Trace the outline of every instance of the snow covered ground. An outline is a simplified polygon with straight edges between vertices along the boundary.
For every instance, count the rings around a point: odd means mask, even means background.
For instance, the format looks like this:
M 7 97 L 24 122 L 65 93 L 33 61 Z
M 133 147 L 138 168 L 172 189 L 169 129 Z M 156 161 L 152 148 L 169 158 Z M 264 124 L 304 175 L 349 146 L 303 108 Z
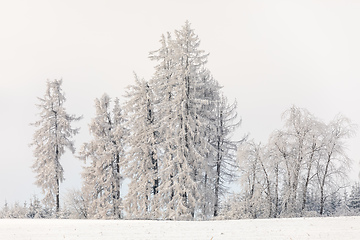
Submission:
M 103 239 L 139 239 L 143 240 L 150 239 L 165 240 L 163 239 L 208 240 L 212 240 L 235 239 L 239 240 L 254 239 L 285 239 L 289 240 L 306 239 L 346 240 L 351 239 L 360 239 L 360 217 L 341 217 L 337 218 L 314 218 L 249 220 L 186 222 L 164 221 L 106 220 L 60 220 L 0 219 L 0 240 L 7 240 L 28 239 L 45 240 L 68 239 L 94 240 Z

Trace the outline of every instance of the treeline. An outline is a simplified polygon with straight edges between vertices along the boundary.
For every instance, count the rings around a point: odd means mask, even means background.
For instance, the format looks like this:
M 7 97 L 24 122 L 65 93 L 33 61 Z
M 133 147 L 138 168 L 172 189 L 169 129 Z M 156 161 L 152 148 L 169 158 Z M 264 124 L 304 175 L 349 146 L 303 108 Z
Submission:
M 0 218 L 25 218 L 34 219 L 55 218 L 55 217 L 63 219 L 84 219 L 88 217 L 84 214 L 86 206 L 85 207 L 80 191 L 70 191 L 66 194 L 63 206 L 57 214 L 55 214 L 54 210 L 47 207 L 35 196 L 28 202 L 22 204 L 16 203 L 10 205 L 6 202 L 0 211 Z M 316 194 L 311 193 L 307 200 L 307 210 L 303 213 L 302 217 L 331 216 L 360 216 L 360 183 L 356 182 L 350 189 L 351 189 L 349 193 L 345 190 L 341 192 L 337 192 L 330 195 L 325 204 L 325 210 L 322 216 L 318 211 L 320 207 Z M 245 204 L 245 199 L 239 194 L 227 194 L 226 197 L 221 204 L 219 216 L 212 219 L 233 219 L 268 218 L 268 216 L 264 214 L 266 211 L 261 212 L 258 207 L 256 217 L 249 209 Z M 285 217 L 284 215 L 277 217 Z M 125 215 L 124 219 L 128 219 Z M 292 217 L 296 216 L 294 213 Z
M 181 29 L 174 32 L 174 37 L 169 33 L 161 38 L 159 49 L 150 53 L 150 59 L 157 62 L 153 77 L 146 81 L 135 76 L 135 84 L 128 87 L 123 104 L 117 98 L 113 100 L 106 94 L 95 100 L 96 114 L 89 125 L 91 138 L 75 155 L 85 163 L 82 173 L 83 185 L 80 190 L 69 192 L 60 209 L 60 184 L 64 179 L 60 160 L 66 148 L 75 153 L 73 138 L 80 130 L 72 127 L 72 123 L 82 118 L 67 114 L 63 105 L 66 99 L 61 88 L 62 80 L 48 81 L 45 97 L 39 98 L 40 120 L 33 124 L 36 128 L 33 142 L 35 161 L 32 167 L 37 176 L 36 183 L 45 193 L 41 204 L 36 199 L 37 212 L 28 216 L 35 217 L 80 218 L 197 220 L 223 218 L 246 218 L 294 216 L 302 216 L 312 211 L 321 215 L 328 214 L 328 204 L 332 196 L 347 186 L 346 177 L 350 162 L 345 151 L 345 140 L 353 134 L 354 127 L 346 118 L 339 116 L 328 124 L 322 123 L 305 110 L 293 107 L 284 114 L 284 129 L 274 132 L 267 145 L 257 144 L 244 138 L 234 141 L 232 136 L 241 123 L 237 115 L 237 102 L 230 103 L 221 91 L 221 87 L 206 67 L 208 54 L 199 49 L 200 41 L 188 22 Z M 35 199 L 27 206 L 5 206 L 1 216 L 15 216 L 16 209 L 23 209 L 22 214 L 35 204 Z M 230 196 L 228 185 L 236 180 L 241 182 L 241 192 Z M 124 178 L 130 179 L 126 196 L 122 191 Z M 349 204 L 344 202 L 343 206 L 349 209 Z

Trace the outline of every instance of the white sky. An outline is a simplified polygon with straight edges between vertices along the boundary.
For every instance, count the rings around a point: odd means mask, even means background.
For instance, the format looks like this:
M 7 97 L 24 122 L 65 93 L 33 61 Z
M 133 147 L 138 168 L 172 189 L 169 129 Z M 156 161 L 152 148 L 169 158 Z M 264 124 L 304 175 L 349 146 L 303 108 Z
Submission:
M 81 0 L 75 1 L 25 1 L 0 1 L 0 208 L 5 200 L 11 203 L 17 200 L 21 203 L 41 191 L 34 185 L 35 177 L 30 168 L 34 159 L 29 144 L 35 129 L 28 124 L 37 120 L 36 98 L 44 95 L 47 79 L 63 79 L 63 89 L 67 97 L 66 108 L 70 114 L 84 115 L 84 119 L 76 125 L 81 127 L 81 133 L 75 137 L 77 149 L 89 139 L 88 124 L 94 115 L 94 99 L 106 92 L 112 97 L 122 98 L 126 86 L 133 83 L 133 71 L 148 80 L 154 72 L 154 63 L 148 59 L 148 52 L 159 48 L 161 34 L 179 29 L 188 19 L 201 39 L 201 48 L 210 53 L 208 67 L 216 79 L 224 86 L 223 90 L 230 99 L 237 99 L 239 114 L 244 122 L 235 137 L 239 138 L 246 133 L 257 141 L 266 142 L 270 133 L 281 126 L 280 114 L 293 104 L 306 108 L 316 116 L 327 122 L 340 112 L 351 119 L 355 124 L 360 124 L 359 95 L 360 79 L 360 2 L 347 0 L 256 0 L 212 1 L 208 0 L 98 1 Z M 80 178 L 81 162 L 69 153 L 62 158 L 66 180 L 62 186 L 63 193 L 70 188 L 80 188 Z M 360 134 L 349 141 L 349 155 L 354 159 L 354 168 L 358 169 Z M 356 181 L 357 169 L 352 175 Z

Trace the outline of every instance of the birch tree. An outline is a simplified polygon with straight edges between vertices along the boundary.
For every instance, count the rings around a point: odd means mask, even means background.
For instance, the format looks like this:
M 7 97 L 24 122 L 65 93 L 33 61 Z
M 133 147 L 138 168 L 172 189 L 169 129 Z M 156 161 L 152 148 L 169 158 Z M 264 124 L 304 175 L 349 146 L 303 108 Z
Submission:
M 315 161 L 320 157 L 319 152 L 323 143 L 322 133 L 324 124 L 319 121 L 311 114 L 307 110 L 293 106 L 283 114 L 284 124 L 284 128 L 275 132 L 272 137 L 272 147 L 275 153 L 280 160 L 283 171 L 283 178 L 284 180 L 282 202 L 283 214 L 290 215 L 297 214 L 305 210 L 306 201 L 309 185 L 316 174 L 315 166 Z
M 346 184 L 347 174 L 350 168 L 351 160 L 346 153 L 346 147 L 345 140 L 349 138 L 355 134 L 355 127 L 348 118 L 338 115 L 327 125 L 325 130 L 324 145 L 321 158 L 317 162 L 317 178 L 320 195 L 320 208 L 319 212 L 322 216 L 324 212 L 325 202 L 328 196 L 330 196 L 335 193 Z
M 47 206 L 51 208 L 55 208 L 56 213 L 58 213 L 60 208 L 60 183 L 64 181 L 64 170 L 60 162 L 60 158 L 65 152 L 65 147 L 73 153 L 75 152 L 74 141 L 71 139 L 79 132 L 79 128 L 73 128 L 72 123 L 81 119 L 81 117 L 77 117 L 74 115 L 68 115 L 64 106 L 66 99 L 61 87 L 62 83 L 62 80 L 55 80 L 53 81 L 48 81 L 46 92 L 43 98 L 38 98 L 40 102 L 37 106 L 40 111 L 40 119 L 33 124 L 37 129 L 34 134 L 32 143 L 30 144 L 35 148 L 34 153 L 35 161 L 32 166 L 33 170 L 36 174 L 36 185 L 42 188 L 43 193 L 45 194 L 44 201 Z

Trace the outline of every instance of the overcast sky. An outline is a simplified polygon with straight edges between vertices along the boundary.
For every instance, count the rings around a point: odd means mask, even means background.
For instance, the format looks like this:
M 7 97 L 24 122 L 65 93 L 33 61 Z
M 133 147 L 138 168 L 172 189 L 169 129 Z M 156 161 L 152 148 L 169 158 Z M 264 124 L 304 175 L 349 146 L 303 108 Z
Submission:
M 35 178 L 30 167 L 34 159 L 29 144 L 35 129 L 28 124 L 37 120 L 37 98 L 45 94 L 46 80 L 63 79 L 63 89 L 67 97 L 66 108 L 69 114 L 83 115 L 84 119 L 75 125 L 82 129 L 75 139 L 77 148 L 89 138 L 88 125 L 94 114 L 94 100 L 106 92 L 113 98 L 118 97 L 123 100 L 125 86 L 133 83 L 133 72 L 146 79 L 152 77 L 154 63 L 148 59 L 149 52 L 158 49 L 161 35 L 179 29 L 188 19 L 201 40 L 200 48 L 210 53 L 208 67 L 214 76 L 221 84 L 226 95 L 232 100 L 237 99 L 239 115 L 243 118 L 243 124 L 233 138 L 238 138 L 247 133 L 257 141 L 266 142 L 270 133 L 281 126 L 281 114 L 293 104 L 306 109 L 327 123 L 338 113 L 348 116 L 355 124 L 360 124 L 360 26 L 360 1 L 340 0 L 256 0 L 212 1 L 208 0 L 96 1 L 85 0 L 59 1 L 22 1 L 0 1 L 0 208 L 6 199 L 9 203 L 28 201 L 31 195 L 42 193 L 34 184 Z M 66 154 L 62 159 L 66 180 L 61 187 L 62 193 L 71 188 L 81 188 L 80 174 L 82 162 L 70 154 Z M 353 179 L 356 180 L 360 152 L 359 147 L 360 139 L 359 135 L 349 141 L 349 155 L 354 161 Z

